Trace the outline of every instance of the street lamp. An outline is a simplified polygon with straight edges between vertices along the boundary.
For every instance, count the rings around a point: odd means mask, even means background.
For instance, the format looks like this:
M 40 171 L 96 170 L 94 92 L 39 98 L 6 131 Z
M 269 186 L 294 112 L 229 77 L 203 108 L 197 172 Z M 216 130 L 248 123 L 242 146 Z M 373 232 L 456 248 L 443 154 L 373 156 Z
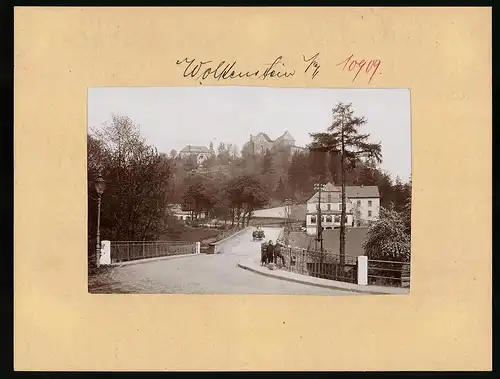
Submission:
M 96 249 L 96 266 L 99 267 L 100 263 L 100 255 L 101 251 L 100 240 L 100 216 L 101 202 L 101 198 L 105 188 L 105 182 L 103 178 L 102 177 L 101 173 L 99 173 L 95 184 L 95 188 L 98 195 L 98 203 L 97 226 Z

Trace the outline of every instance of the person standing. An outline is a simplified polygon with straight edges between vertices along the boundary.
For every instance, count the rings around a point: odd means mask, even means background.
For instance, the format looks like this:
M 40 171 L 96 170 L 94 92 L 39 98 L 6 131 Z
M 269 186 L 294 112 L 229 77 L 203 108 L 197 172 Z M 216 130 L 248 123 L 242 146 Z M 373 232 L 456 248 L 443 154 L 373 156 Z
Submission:
M 274 245 L 272 240 L 269 240 L 269 241 L 266 248 L 266 257 L 267 263 L 271 263 L 274 262 Z

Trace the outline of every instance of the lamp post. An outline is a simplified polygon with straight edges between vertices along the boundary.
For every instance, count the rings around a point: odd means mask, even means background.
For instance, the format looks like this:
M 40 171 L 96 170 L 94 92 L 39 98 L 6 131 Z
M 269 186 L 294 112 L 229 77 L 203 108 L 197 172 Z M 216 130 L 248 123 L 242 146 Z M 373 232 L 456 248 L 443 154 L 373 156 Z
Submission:
M 100 240 L 100 218 L 101 202 L 101 198 L 105 188 L 105 182 L 100 172 L 99 174 L 95 184 L 95 188 L 98 196 L 98 204 L 97 223 L 96 246 L 96 267 L 99 267 L 100 263 L 100 255 L 101 251 Z

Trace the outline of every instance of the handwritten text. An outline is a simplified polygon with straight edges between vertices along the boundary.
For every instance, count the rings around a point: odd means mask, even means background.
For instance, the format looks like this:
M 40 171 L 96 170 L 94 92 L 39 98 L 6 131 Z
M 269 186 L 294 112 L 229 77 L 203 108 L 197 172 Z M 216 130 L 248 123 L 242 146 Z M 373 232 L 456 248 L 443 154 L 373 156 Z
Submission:
M 381 60 L 377 59 L 367 60 L 363 59 L 359 60 L 354 59 L 354 53 L 341 62 L 336 65 L 341 66 L 343 71 L 355 72 L 355 74 L 352 80 L 353 83 L 361 72 L 366 75 L 371 75 L 368 81 L 369 84 L 373 79 L 379 68 L 381 64 Z M 378 73 L 381 74 L 381 72 Z
M 184 67 L 183 77 L 191 77 L 200 82 L 210 77 L 217 80 L 224 80 L 242 78 L 255 78 L 263 80 L 270 78 L 287 78 L 295 75 L 295 70 L 285 70 L 285 64 L 282 56 L 278 56 L 273 62 L 264 64 L 264 68 L 253 70 L 242 70 L 234 69 L 238 62 L 234 61 L 230 62 L 222 61 L 217 64 L 213 64 L 211 60 L 204 61 L 186 58 L 176 61 L 176 65 Z
M 319 53 L 317 53 L 310 58 L 306 58 L 304 54 L 303 57 L 304 62 L 309 63 L 306 68 L 304 72 L 306 74 L 311 67 L 312 75 L 312 79 L 316 78 L 315 77 L 319 72 L 320 66 L 317 59 L 318 59 Z

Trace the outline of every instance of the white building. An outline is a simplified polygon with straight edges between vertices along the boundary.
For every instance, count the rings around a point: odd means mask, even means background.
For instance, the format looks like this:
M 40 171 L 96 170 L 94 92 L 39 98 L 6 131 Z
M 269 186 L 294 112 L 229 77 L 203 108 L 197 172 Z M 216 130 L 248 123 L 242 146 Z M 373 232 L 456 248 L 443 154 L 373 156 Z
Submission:
M 346 186 L 346 225 L 351 227 L 362 226 L 371 221 L 375 220 L 379 217 L 380 199 L 379 191 L 377 186 Z M 321 191 L 321 202 L 322 225 L 325 229 L 331 229 L 340 227 L 341 209 L 341 189 L 328 182 Z M 318 215 L 319 190 L 307 201 L 306 220 L 306 229 L 308 234 L 313 235 L 317 233 Z
M 170 204 L 169 208 L 173 216 L 178 219 L 184 221 L 190 221 L 192 216 L 191 212 L 186 210 L 183 210 L 181 205 L 179 204 Z M 198 219 L 205 219 L 206 217 L 205 213 L 201 212 L 198 216 Z
M 200 165 L 212 156 L 214 155 L 214 151 L 204 146 L 186 145 L 179 153 L 180 158 L 185 158 L 194 157 L 198 165 Z

